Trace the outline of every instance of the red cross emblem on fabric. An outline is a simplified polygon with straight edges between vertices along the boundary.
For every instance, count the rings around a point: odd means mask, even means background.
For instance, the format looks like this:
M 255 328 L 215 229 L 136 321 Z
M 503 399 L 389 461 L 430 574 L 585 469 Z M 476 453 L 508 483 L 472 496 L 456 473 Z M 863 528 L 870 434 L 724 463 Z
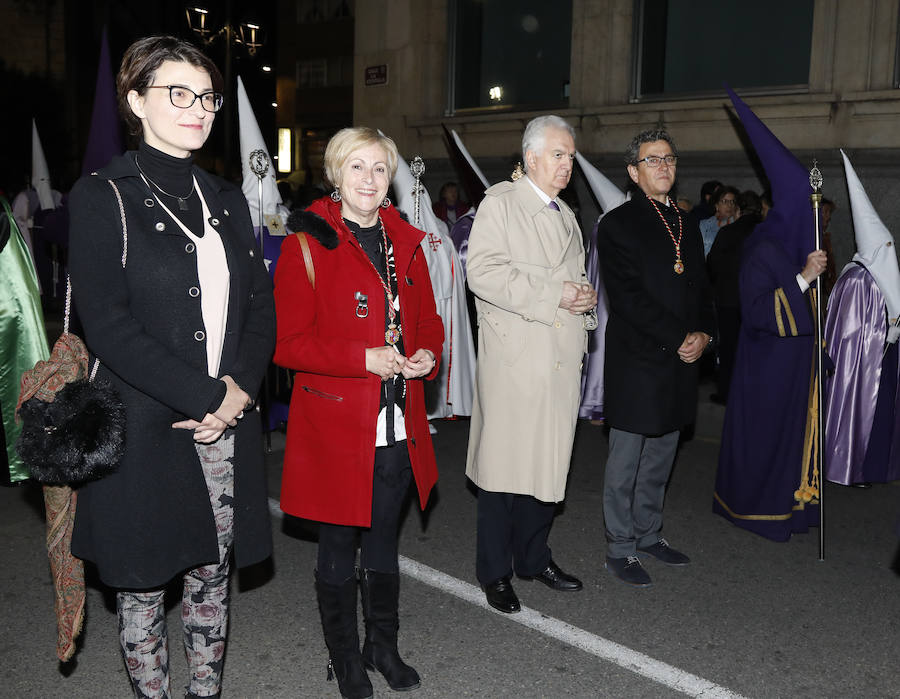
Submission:
M 437 250 L 439 245 L 442 245 L 442 241 L 440 237 L 433 234 L 434 233 L 428 233 L 428 242 L 434 252 Z

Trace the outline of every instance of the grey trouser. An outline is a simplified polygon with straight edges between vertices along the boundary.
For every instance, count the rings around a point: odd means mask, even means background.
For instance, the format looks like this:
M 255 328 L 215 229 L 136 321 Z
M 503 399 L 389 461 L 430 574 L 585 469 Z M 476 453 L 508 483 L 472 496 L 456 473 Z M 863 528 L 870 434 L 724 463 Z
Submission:
M 650 437 L 612 428 L 609 437 L 609 452 L 605 475 L 603 502 L 607 542 L 607 555 L 613 559 L 635 555 L 637 548 L 653 545 L 659 538 L 662 525 L 662 512 L 666 487 L 672 467 L 680 433 L 675 431 L 660 436 Z

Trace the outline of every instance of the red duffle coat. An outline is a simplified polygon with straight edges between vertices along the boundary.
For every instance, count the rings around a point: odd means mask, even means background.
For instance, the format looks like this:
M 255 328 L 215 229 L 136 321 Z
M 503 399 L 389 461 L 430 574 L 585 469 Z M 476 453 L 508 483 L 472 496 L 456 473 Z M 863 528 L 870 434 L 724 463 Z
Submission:
M 382 284 L 365 252 L 343 222 L 340 205 L 327 197 L 318 200 L 299 216 L 292 215 L 293 231 L 306 231 L 315 274 L 315 289 L 309 281 L 298 236 L 290 234 L 283 243 L 275 274 L 277 341 L 274 362 L 296 372 L 288 422 L 281 497 L 281 510 L 294 516 L 342 525 L 370 526 L 376 428 L 382 379 L 365 370 L 365 348 L 384 346 L 385 299 Z M 443 324 L 436 311 L 429 274 L 420 244 L 424 234 L 404 221 L 392 206 L 381 212 L 382 221 L 394 247 L 404 348 L 410 355 L 420 347 L 434 352 L 436 364 L 428 379 L 436 374 L 443 342 Z M 420 504 L 423 510 L 437 478 L 437 468 L 426 416 L 422 379 L 408 380 L 404 413 L 409 455 Z M 357 291 L 368 296 L 368 315 L 362 319 L 357 313 Z

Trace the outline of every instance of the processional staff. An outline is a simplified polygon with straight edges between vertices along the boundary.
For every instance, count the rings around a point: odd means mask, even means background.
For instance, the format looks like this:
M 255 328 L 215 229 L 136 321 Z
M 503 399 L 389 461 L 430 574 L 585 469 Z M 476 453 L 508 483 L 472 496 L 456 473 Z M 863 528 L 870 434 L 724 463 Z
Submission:
M 250 170 L 256 175 L 258 182 L 258 211 L 259 245 L 261 260 L 265 260 L 264 241 L 263 181 L 270 167 L 269 157 L 265 150 L 258 149 L 251 152 L 248 159 Z M 266 453 L 272 452 L 271 435 L 267 422 L 270 403 L 268 371 L 263 375 L 262 390 L 263 401 L 260 407 L 261 418 L 266 436 Z
M 816 277 L 815 296 L 816 315 L 815 334 L 815 341 L 817 427 L 815 468 L 818 475 L 819 491 L 819 560 L 823 561 L 825 557 L 825 546 L 824 489 L 825 477 L 824 402 L 823 389 L 824 385 L 823 368 L 824 341 L 823 334 L 822 293 L 823 289 L 821 274 Z M 822 250 L 819 213 L 823 196 L 821 192 L 823 178 L 815 160 L 810 171 L 809 182 L 813 191 L 810 196 L 814 217 L 815 250 Z

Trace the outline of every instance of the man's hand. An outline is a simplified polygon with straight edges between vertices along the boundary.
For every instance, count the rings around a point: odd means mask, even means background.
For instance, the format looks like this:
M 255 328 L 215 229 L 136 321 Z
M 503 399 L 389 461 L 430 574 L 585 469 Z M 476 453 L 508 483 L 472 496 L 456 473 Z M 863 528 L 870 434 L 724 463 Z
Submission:
M 825 251 L 821 250 L 815 250 L 808 255 L 806 264 L 801 272 L 801 275 L 807 283 L 811 285 L 815 279 L 825 271 L 827 262 L 827 255 Z
M 559 307 L 576 315 L 584 313 L 594 308 L 597 304 L 597 293 L 588 283 L 578 283 L 570 281 L 564 281 L 562 298 L 559 303 Z
M 711 337 L 705 333 L 698 331 L 694 331 L 687 334 L 685 339 L 677 352 L 682 361 L 689 364 L 698 360 L 711 341 Z

